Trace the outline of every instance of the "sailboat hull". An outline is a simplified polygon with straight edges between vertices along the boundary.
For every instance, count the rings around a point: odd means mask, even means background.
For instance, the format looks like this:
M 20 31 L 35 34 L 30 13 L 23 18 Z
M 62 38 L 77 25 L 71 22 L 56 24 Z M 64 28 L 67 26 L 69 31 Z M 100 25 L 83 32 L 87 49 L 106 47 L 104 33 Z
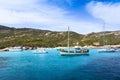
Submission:
M 88 56 L 90 54 L 86 53 L 72 53 L 60 52 L 61 56 L 80 56 L 84 55 L 85 57 L 85 55 Z
M 63 56 L 76 56 L 85 55 L 89 55 L 89 50 L 85 49 L 87 50 L 60 50 L 60 54 Z
M 98 52 L 101 53 L 111 53 L 116 51 L 113 49 L 99 49 Z

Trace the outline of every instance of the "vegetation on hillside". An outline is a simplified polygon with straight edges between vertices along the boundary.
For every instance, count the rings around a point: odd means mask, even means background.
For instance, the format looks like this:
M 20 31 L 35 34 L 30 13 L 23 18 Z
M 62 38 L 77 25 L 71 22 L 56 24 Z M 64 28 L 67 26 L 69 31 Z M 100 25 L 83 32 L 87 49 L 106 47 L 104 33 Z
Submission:
M 15 28 L 11 28 L 4 26 L 0 26 L 0 48 L 2 48 L 14 46 L 27 46 L 38 47 L 36 46 L 43 47 L 52 47 L 63 46 L 67 46 L 67 31 L 65 32 L 58 32 L 46 30 L 42 30 L 26 28 L 18 28 L 20 29 Z M 79 34 L 74 32 L 70 32 L 70 46 L 81 45 L 81 46 L 88 45 L 96 45 L 93 43 L 99 43 L 99 45 L 108 44 L 120 44 L 120 31 L 115 31 L 113 32 L 105 32 L 104 31 L 105 35 L 103 35 L 103 32 L 97 33 L 92 33 L 85 35 Z

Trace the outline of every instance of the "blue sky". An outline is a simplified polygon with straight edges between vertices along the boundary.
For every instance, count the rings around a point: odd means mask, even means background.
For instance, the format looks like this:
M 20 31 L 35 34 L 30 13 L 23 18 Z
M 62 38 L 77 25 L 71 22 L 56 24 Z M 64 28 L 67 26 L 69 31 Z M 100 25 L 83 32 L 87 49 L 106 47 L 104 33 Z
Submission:
M 87 34 L 87 33 L 103 31 L 103 29 L 102 27 L 104 22 L 106 23 L 105 28 L 106 31 L 120 30 L 120 0 L 13 0 L 15 1 L 7 0 L 0 0 L 0 24 L 12 27 L 22 28 L 24 27 L 42 29 L 46 30 L 59 31 L 65 31 L 67 30 L 67 26 L 70 26 L 70 30 L 83 34 Z

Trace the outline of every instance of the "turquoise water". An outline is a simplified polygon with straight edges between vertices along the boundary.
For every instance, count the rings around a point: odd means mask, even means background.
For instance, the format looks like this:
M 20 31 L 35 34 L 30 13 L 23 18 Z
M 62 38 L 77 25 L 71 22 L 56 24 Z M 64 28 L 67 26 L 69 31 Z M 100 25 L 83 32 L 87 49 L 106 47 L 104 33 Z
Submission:
M 33 54 L 32 51 L 11 52 L 0 52 L 0 80 L 57 80 L 55 79 L 60 80 L 120 80 L 120 52 L 110 53 L 98 53 L 96 49 L 91 49 L 90 51 L 90 55 L 88 56 L 60 56 L 59 52 L 56 50 L 50 50 L 49 49 L 48 54 Z

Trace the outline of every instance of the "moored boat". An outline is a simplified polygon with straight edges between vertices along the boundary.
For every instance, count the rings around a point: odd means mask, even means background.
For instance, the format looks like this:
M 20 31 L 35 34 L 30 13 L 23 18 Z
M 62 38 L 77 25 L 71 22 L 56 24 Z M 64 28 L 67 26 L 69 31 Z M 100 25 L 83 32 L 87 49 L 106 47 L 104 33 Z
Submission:
M 71 56 L 84 55 L 89 55 L 89 50 L 87 49 L 83 49 L 78 46 L 73 47 L 75 48 L 70 48 L 69 41 L 70 40 L 69 37 L 69 26 L 68 29 L 68 45 L 67 49 L 62 48 L 64 49 L 60 49 L 60 52 L 61 56 Z
M 117 51 L 109 45 L 106 45 L 106 41 L 107 42 L 105 38 L 105 33 L 103 31 L 103 48 L 99 49 L 98 50 L 99 53 L 109 53 Z M 106 30 L 104 29 L 105 27 L 105 22 L 103 25 L 103 30 Z
M 98 52 L 101 53 L 109 53 L 116 52 L 116 50 L 111 48 L 106 49 L 106 48 L 102 49 L 98 49 Z
M 10 50 L 8 51 L 14 51 L 12 52 L 17 51 L 22 51 L 23 50 L 22 47 L 12 47 L 8 49 Z
M 44 48 L 36 48 L 38 49 L 31 51 L 35 54 L 45 54 L 49 52 Z

